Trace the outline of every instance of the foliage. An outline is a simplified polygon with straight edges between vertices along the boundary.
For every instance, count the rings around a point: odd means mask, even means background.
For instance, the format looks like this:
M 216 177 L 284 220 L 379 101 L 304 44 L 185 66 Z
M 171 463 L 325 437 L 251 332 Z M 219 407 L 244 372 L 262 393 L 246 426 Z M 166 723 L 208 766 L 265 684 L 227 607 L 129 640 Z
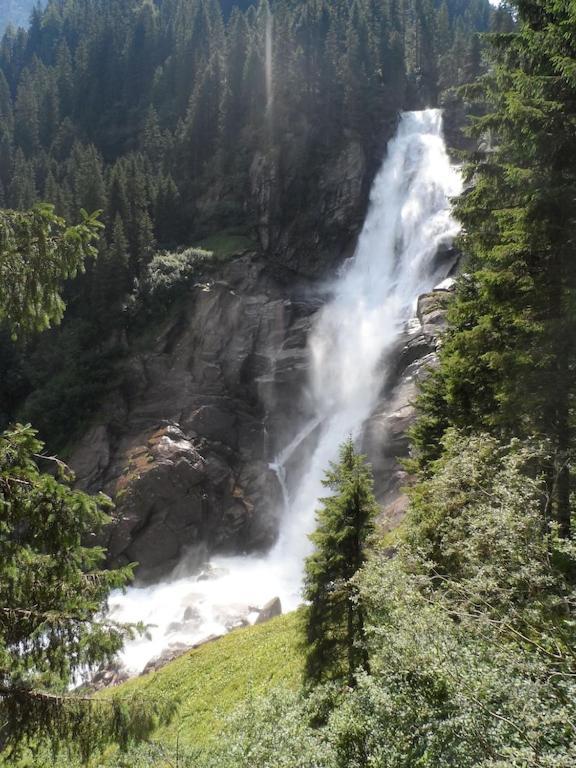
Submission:
M 572 578 L 576 564 L 576 546 L 559 537 L 556 527 L 543 528 L 541 515 L 543 483 L 533 473 L 547 447 L 515 441 L 503 446 L 487 434 L 471 438 L 451 432 L 432 481 L 419 484 L 412 493 L 412 506 L 395 559 L 385 552 L 373 555 L 357 580 L 366 610 L 370 653 L 370 674 L 359 674 L 355 689 L 319 685 L 310 697 L 277 690 L 263 700 L 248 700 L 231 719 L 220 742 L 188 756 L 195 768 L 266 766 L 341 768 L 414 768 L 511 768 L 567 768 L 575 763 L 576 683 L 573 639 L 576 599 Z M 142 765 L 163 765 L 153 761 Z
M 190 288 L 197 279 L 202 268 L 209 264 L 213 257 L 213 253 L 205 250 L 189 248 L 183 251 L 171 253 L 164 252 L 155 255 L 146 269 L 136 299 L 136 303 L 151 306 L 167 306 L 177 295 Z
M 216 760 L 216 754 L 222 758 L 222 767 L 228 764 L 224 755 L 228 742 L 225 732 L 236 733 L 236 725 L 228 724 L 239 722 L 243 714 L 235 715 L 235 710 L 246 702 L 250 709 L 261 711 L 260 697 L 278 688 L 276 708 L 283 697 L 289 702 L 297 700 L 304 661 L 299 644 L 301 617 L 295 612 L 253 627 L 238 630 L 186 654 L 154 673 L 131 680 L 115 689 L 115 695 L 121 700 L 134 698 L 147 701 L 170 700 L 175 703 L 175 710 L 169 722 L 158 723 L 147 744 L 133 746 L 124 754 L 113 748 L 93 758 L 94 768 L 143 768 L 175 765 L 179 759 L 180 767 L 202 765 L 201 759 Z M 65 756 L 55 763 L 50 753 L 35 755 L 34 768 L 70 768 L 78 763 Z M 268 720 L 270 726 L 278 727 L 278 722 Z M 104 692 L 98 696 L 110 696 L 110 692 Z M 28 767 L 24 759 L 21 768 Z
M 377 558 L 370 563 L 362 577 L 362 590 L 368 606 L 372 675 L 361 682 L 357 693 L 334 717 L 343 753 L 341 765 L 365 765 L 364 758 L 386 766 L 537 766 L 568 766 L 574 762 L 574 586 L 564 573 L 574 570 L 576 549 L 558 537 L 556 528 L 542 530 L 542 483 L 530 479 L 533 467 L 542 461 L 540 446 L 501 445 L 485 434 L 470 438 L 453 433 L 448 437 L 444 455 L 433 479 L 415 488 L 404 541 L 395 559 Z
M 110 589 L 123 587 L 132 574 L 131 566 L 117 571 L 103 570 L 104 550 L 89 543 L 109 521 L 106 511 L 112 504 L 105 496 L 93 497 L 72 489 L 73 475 L 61 461 L 43 453 L 43 447 L 30 425 L 18 425 L 0 434 L 0 741 L 6 759 L 17 758 L 26 744 L 35 750 L 48 740 L 56 752 L 64 741 L 70 753 L 78 753 L 85 759 L 92 750 L 112 740 L 126 746 L 131 739 L 144 737 L 155 723 L 155 706 L 115 699 L 103 703 L 66 692 L 70 684 L 79 674 L 110 662 L 134 628 L 106 621 L 102 616 Z M 68 228 L 48 204 L 26 212 L 0 211 L 1 257 L 0 317 L 14 332 L 29 333 L 40 331 L 61 320 L 64 309 L 61 283 L 82 268 L 85 257 L 97 253 L 92 244 L 101 226 L 96 215 L 83 214 L 83 224 Z
M 372 490 L 373 480 L 364 458 L 357 454 L 351 438 L 340 447 L 339 463 L 331 465 L 322 484 L 334 494 L 321 500 L 322 505 L 317 514 L 317 528 L 310 537 L 316 549 L 306 560 L 305 569 L 304 597 L 308 602 L 305 612 L 306 676 L 309 681 L 317 682 L 324 679 L 347 677 L 349 684 L 353 686 L 355 673 L 368 665 L 364 643 L 364 609 L 352 579 L 366 561 L 366 542 L 373 530 L 373 525 L 378 509 Z
M 51 435 L 51 449 L 58 449 L 59 455 L 64 456 L 66 450 L 78 436 L 79 425 L 85 425 L 95 414 L 102 398 L 119 380 L 117 365 L 124 355 L 120 338 L 103 339 L 98 327 L 88 326 L 86 320 L 77 319 L 67 323 L 63 329 L 49 331 L 33 341 L 29 347 L 21 365 L 32 390 L 17 414 L 19 419 L 31 422 L 40 433 Z
M 552 455 L 546 468 L 549 499 L 546 514 L 556 517 L 565 536 L 570 530 L 570 467 L 574 417 L 574 380 L 576 324 L 576 272 L 572 255 L 575 233 L 572 201 L 576 195 L 574 141 L 576 117 L 576 82 L 572 63 L 576 56 L 575 38 L 570 32 L 576 20 L 572 3 L 518 0 L 519 22 L 518 30 L 497 35 L 493 39 L 493 64 L 486 76 L 466 90 L 467 96 L 485 103 L 488 111 L 473 122 L 473 134 L 483 142 L 484 149 L 474 157 L 466 175 L 473 184 L 456 208 L 465 230 L 461 245 L 469 259 L 449 315 L 450 329 L 442 345 L 440 369 L 426 383 L 420 405 L 422 416 L 414 435 L 422 469 L 438 455 L 442 435 L 448 427 L 488 430 L 503 437 L 540 435 L 550 441 Z
M 126 741 L 130 736 L 147 732 L 153 723 L 151 711 L 139 706 L 126 707 L 126 703 L 116 699 L 102 706 L 66 693 L 69 682 L 79 673 L 111 661 L 133 629 L 101 619 L 109 590 L 123 586 L 131 575 L 131 567 L 113 571 L 102 570 L 103 549 L 86 545 L 109 520 L 106 513 L 111 502 L 104 496 L 92 497 L 71 488 L 72 475 L 61 462 L 42 453 L 43 446 L 30 426 L 18 425 L 0 436 L 0 700 L 1 740 L 6 753 L 18 755 L 23 743 L 40 744 L 47 737 L 56 745 L 66 739 L 71 749 L 85 755 L 99 744 L 111 740 Z M 40 469 L 42 463 L 52 467 L 54 475 Z
M 223 736 L 223 746 L 196 757 L 196 764 L 202 768 L 249 768 L 256 766 L 263 768 L 328 768 L 332 765 L 332 744 L 318 738 L 319 734 L 314 722 L 324 704 L 321 698 L 330 699 L 331 688 L 309 698 L 281 688 L 260 699 L 249 698 L 230 720 Z
M 82 210 L 83 223 L 69 228 L 61 217 L 56 216 L 52 205 L 45 204 L 37 206 L 30 212 L 0 211 L 0 322 L 7 323 L 15 336 L 44 330 L 62 320 L 65 305 L 61 295 L 62 282 L 73 277 L 82 269 L 86 258 L 97 254 L 93 242 L 97 238 L 99 228 L 98 213 L 90 215 Z

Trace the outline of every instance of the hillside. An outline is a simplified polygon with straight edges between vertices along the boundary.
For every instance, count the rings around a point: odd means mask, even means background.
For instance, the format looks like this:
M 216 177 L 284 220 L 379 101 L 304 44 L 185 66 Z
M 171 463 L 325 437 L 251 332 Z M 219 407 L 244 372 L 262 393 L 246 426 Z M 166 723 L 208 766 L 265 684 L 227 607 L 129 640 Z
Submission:
M 158 729 L 152 736 L 153 740 L 174 748 L 178 739 L 182 746 L 206 746 L 220 737 L 226 719 L 238 705 L 251 697 L 256 698 L 277 687 L 297 690 L 302 680 L 302 655 L 299 639 L 300 614 L 293 613 L 272 620 L 262 625 L 236 631 L 214 642 L 188 653 L 154 673 L 127 682 L 114 691 L 122 696 L 143 695 L 151 699 L 170 698 L 179 704 L 169 724 Z
M 299 629 L 302 616 L 293 613 L 250 628 L 237 630 L 227 636 L 185 654 L 157 671 L 111 689 L 111 693 L 128 700 L 133 696 L 142 696 L 151 701 L 166 701 L 174 703 L 176 707 L 168 723 L 156 728 L 149 736 L 150 747 L 135 747 L 128 757 L 119 756 L 114 749 L 109 750 L 104 759 L 100 758 L 93 765 L 112 767 L 129 764 L 136 765 L 141 755 L 149 754 L 158 766 L 163 765 L 162 755 L 175 755 L 177 744 L 183 756 L 201 748 L 210 751 L 221 737 L 227 719 L 237 707 L 276 688 L 297 691 L 302 681 L 303 660 Z M 22 758 L 17 768 L 47 768 L 52 765 L 60 767 L 75 765 L 68 757 L 63 757 L 55 763 L 53 756 Z
M 576 69 L 576 6 L 563 0 L 382 0 L 49 0 L 25 29 L 6 31 L 0 44 L 0 764 L 28 768 L 571 768 L 576 764 Z

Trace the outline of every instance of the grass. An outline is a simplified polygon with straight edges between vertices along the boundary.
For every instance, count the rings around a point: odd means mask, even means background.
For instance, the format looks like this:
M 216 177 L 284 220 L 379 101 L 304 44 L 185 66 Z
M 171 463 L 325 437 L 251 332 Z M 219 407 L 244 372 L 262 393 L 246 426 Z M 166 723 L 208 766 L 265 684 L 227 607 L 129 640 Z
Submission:
M 161 725 L 153 734 L 152 739 L 167 746 L 175 746 L 177 739 L 182 746 L 205 746 L 220 733 L 227 717 L 239 704 L 251 695 L 260 695 L 279 685 L 296 690 L 302 682 L 303 658 L 300 648 L 299 613 L 291 613 L 261 625 L 235 631 L 217 641 L 185 654 L 159 671 L 132 680 L 112 690 L 115 695 L 136 695 L 153 700 L 168 699 L 178 702 L 175 713 L 167 725 Z
M 159 725 L 151 735 L 149 741 L 171 750 L 178 744 L 183 748 L 207 748 L 221 733 L 227 717 L 243 702 L 253 696 L 262 695 L 274 688 L 281 687 L 297 690 L 302 681 L 303 655 L 300 646 L 299 614 L 296 612 L 279 617 L 264 624 L 234 631 L 218 640 L 189 652 L 157 671 L 134 679 L 104 692 L 99 696 L 139 697 L 154 702 L 168 701 L 177 703 L 169 723 Z M 67 757 L 65 751 L 55 760 L 48 749 L 42 749 L 39 754 L 33 755 L 28 751 L 15 763 L 5 763 L 0 753 L 0 768 L 81 768 L 79 761 Z M 111 768 L 119 765 L 135 768 L 150 762 L 141 763 L 137 758 L 138 748 L 121 760 L 117 747 L 112 746 L 90 760 L 89 768 Z M 173 763 L 160 760 L 153 766 L 169 766 Z
M 198 243 L 194 246 L 213 253 L 218 260 L 225 260 L 233 256 L 256 247 L 254 239 L 250 236 L 236 230 L 223 230 L 209 236 Z

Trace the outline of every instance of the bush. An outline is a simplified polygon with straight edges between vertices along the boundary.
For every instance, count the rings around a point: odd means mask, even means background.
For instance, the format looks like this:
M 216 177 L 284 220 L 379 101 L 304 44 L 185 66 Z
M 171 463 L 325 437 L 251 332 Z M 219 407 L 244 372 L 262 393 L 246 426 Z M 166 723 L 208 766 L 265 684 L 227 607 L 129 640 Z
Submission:
M 178 252 L 161 252 L 156 254 L 147 267 L 143 278 L 136 295 L 136 300 L 150 309 L 162 307 L 169 301 L 173 301 L 178 295 L 182 295 L 198 277 L 202 269 L 209 265 L 213 257 L 213 252 L 195 248 L 189 248 Z
M 453 432 L 447 438 L 443 460 L 436 465 L 433 477 L 412 491 L 412 507 L 394 560 L 384 553 L 374 555 L 357 579 L 366 608 L 371 673 L 358 675 L 356 689 L 342 688 L 335 698 L 321 685 L 310 698 L 284 693 L 245 705 L 230 724 L 222 748 L 206 766 L 266 766 L 336 768 L 537 768 L 568 768 L 576 763 L 576 659 L 574 644 L 576 596 L 568 574 L 576 562 L 576 546 L 560 539 L 555 529 L 543 525 L 541 485 L 530 470 L 545 458 L 545 446 L 514 443 L 503 445 L 483 434 L 472 439 Z

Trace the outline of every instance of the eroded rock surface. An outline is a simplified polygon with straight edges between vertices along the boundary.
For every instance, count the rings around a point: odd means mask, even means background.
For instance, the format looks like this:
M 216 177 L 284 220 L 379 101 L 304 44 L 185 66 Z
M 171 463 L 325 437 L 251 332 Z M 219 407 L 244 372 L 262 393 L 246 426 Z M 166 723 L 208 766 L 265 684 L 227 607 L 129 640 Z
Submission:
M 268 547 L 274 539 L 280 507 L 278 481 L 268 466 L 276 450 L 266 422 L 269 413 L 281 414 L 272 430 L 278 437 L 291 421 L 306 418 L 306 398 L 299 395 L 305 386 L 307 361 L 305 348 L 310 319 L 321 303 L 301 290 L 290 299 L 266 273 L 259 260 L 246 255 L 226 267 L 220 280 L 199 283 L 141 351 L 134 351 L 124 363 L 119 387 L 100 412 L 96 422 L 77 446 L 71 460 L 80 487 L 91 492 L 103 490 L 116 499 L 115 518 L 107 539 L 111 564 L 139 562 L 138 576 L 148 581 L 169 572 L 190 548 L 201 546 L 207 551 L 238 552 Z
M 365 427 L 363 441 L 363 450 L 369 457 L 374 469 L 376 496 L 383 510 L 382 518 L 387 528 L 394 528 L 402 519 L 409 504 L 403 490 L 409 479 L 401 461 L 409 455 L 408 431 L 416 418 L 415 402 L 420 382 L 437 363 L 437 354 L 446 325 L 446 312 L 453 293 L 454 281 L 446 281 L 440 288 L 423 295 L 418 299 L 417 316 L 408 326 L 393 355 L 398 364 L 392 367 L 392 374 L 385 384 L 380 402 Z
M 273 543 L 283 508 L 279 481 L 269 465 L 310 418 L 313 409 L 307 397 L 308 377 L 307 339 L 314 315 L 322 305 L 323 297 L 304 286 L 287 294 L 256 257 L 243 256 L 224 269 L 219 280 L 200 281 L 154 336 L 128 356 L 121 374 L 121 383 L 73 454 L 71 462 L 81 487 L 92 492 L 103 490 L 116 499 L 116 508 L 106 541 L 111 565 L 139 562 L 137 573 L 141 581 L 155 581 L 188 556 L 198 567 L 213 551 L 239 553 L 266 549 Z M 407 430 L 414 418 L 414 401 L 419 380 L 433 362 L 445 320 L 445 308 L 451 292 L 443 289 L 420 297 L 417 320 L 413 321 L 391 357 L 392 373 L 383 385 L 382 398 L 365 428 L 364 448 L 375 470 L 377 497 L 394 521 L 401 517 L 406 506 L 400 490 L 406 478 L 398 460 L 408 452 Z M 314 429 L 286 467 L 288 484 L 298 476 L 316 437 Z

